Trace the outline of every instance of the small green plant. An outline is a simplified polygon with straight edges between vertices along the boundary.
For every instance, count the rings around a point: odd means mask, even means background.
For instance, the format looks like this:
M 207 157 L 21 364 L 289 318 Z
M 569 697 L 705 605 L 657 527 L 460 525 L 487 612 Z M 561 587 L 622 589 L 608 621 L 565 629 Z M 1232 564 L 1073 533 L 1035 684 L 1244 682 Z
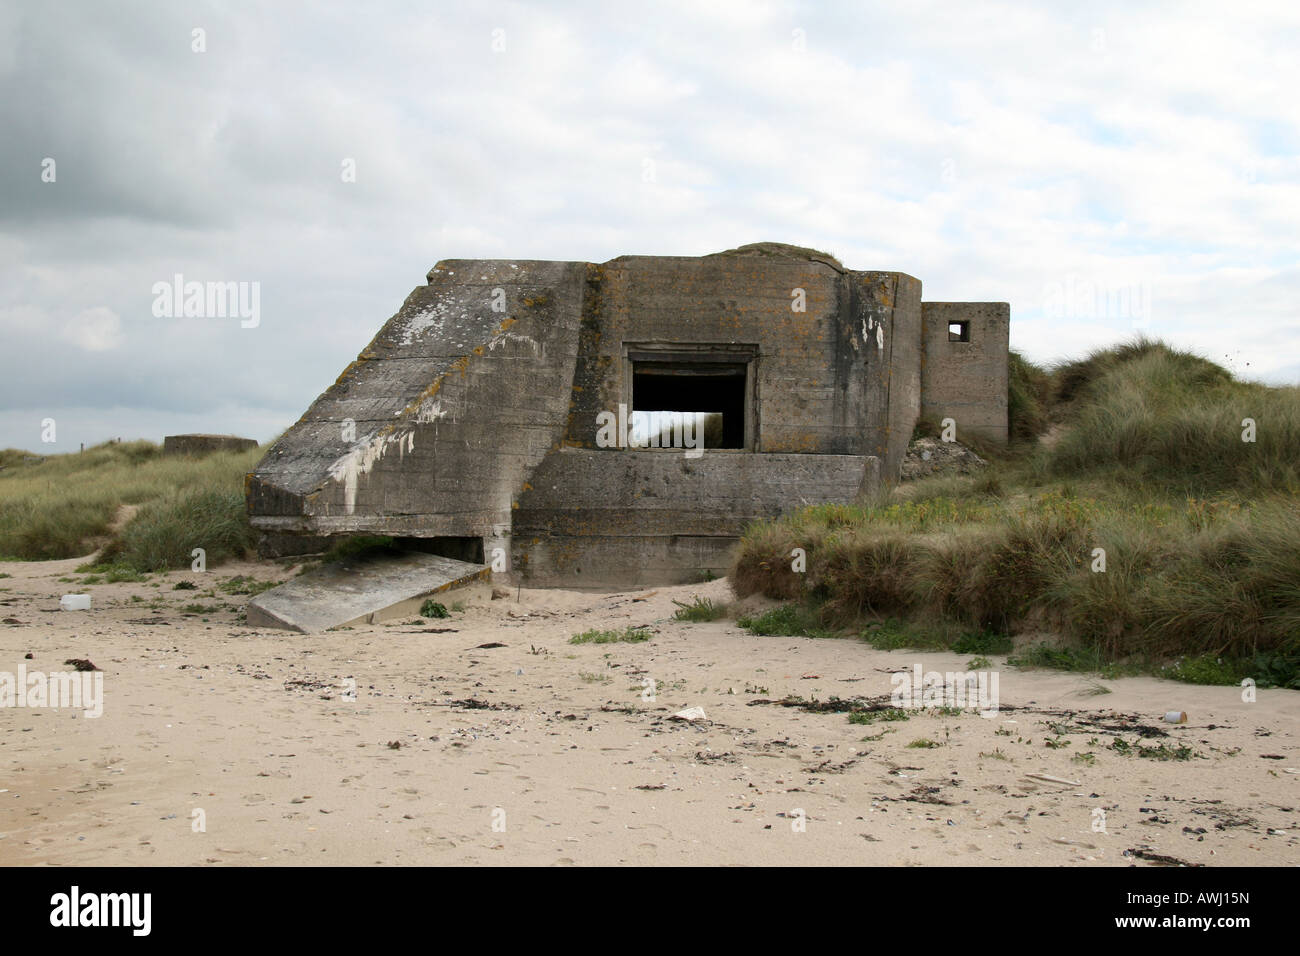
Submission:
M 918 738 L 907 744 L 907 748 L 922 749 L 933 749 L 942 746 L 935 741 L 928 738 Z
M 757 635 L 770 636 L 811 636 L 810 631 L 821 631 L 821 623 L 813 612 L 802 606 L 795 604 L 787 604 L 769 610 L 755 616 L 744 616 L 737 621 L 737 625 Z
M 650 640 L 650 634 L 646 631 L 629 626 L 622 631 L 614 630 L 600 630 L 592 629 L 572 636 L 569 641 L 570 644 L 640 643 Z
M 1111 745 L 1111 749 L 1123 756 L 1135 756 L 1164 761 L 1172 760 L 1183 761 L 1189 760 L 1196 756 L 1195 751 L 1185 745 L 1173 747 L 1165 742 L 1155 746 L 1146 746 L 1139 743 L 1132 744 L 1117 736 Z
M 992 664 L 989 658 L 980 656 L 971 659 L 967 664 L 967 670 L 978 670 L 991 668 Z
M 183 612 L 191 614 L 209 614 L 222 610 L 222 605 L 205 605 L 197 603 L 193 603 L 180 608 Z
M 848 719 L 851 724 L 870 724 L 880 721 L 890 722 L 907 720 L 911 716 L 908 711 L 898 708 L 888 708 L 883 710 L 869 711 L 856 711 L 850 712 Z
M 419 612 L 421 617 L 438 619 L 447 618 L 450 616 L 448 609 L 442 604 L 431 599 L 427 599 L 422 604 Z
M 921 649 L 939 649 L 944 647 L 946 642 L 942 634 L 923 625 L 908 623 L 891 618 L 881 622 L 870 624 L 861 633 L 861 638 L 877 650 Z
M 579 678 L 586 683 L 592 683 L 607 684 L 612 682 L 613 678 L 605 674 L 594 672 L 587 672 L 583 671 L 578 674 Z
M 173 586 L 173 590 L 197 590 L 197 585 L 189 581 L 179 581 Z
M 1196 656 L 1179 658 L 1162 668 L 1161 675 L 1182 682 L 1201 685 L 1233 685 L 1239 683 L 1242 677 L 1242 669 L 1236 662 L 1226 661 L 1210 653 Z
M 964 654 L 970 653 L 981 654 L 1008 654 L 1013 650 L 1012 640 L 1008 635 L 995 633 L 991 631 L 979 631 L 962 634 L 953 644 L 952 649 L 955 653 Z
M 277 586 L 277 582 L 271 581 L 260 581 L 250 576 L 242 575 L 236 575 L 218 584 L 219 589 L 228 594 L 255 595 L 271 589 Z
M 679 621 L 696 622 L 712 621 L 725 617 L 727 610 L 725 605 L 715 604 L 711 599 L 704 599 L 696 596 L 693 602 L 687 603 L 675 600 L 673 602 L 678 608 L 674 614 L 674 618 Z

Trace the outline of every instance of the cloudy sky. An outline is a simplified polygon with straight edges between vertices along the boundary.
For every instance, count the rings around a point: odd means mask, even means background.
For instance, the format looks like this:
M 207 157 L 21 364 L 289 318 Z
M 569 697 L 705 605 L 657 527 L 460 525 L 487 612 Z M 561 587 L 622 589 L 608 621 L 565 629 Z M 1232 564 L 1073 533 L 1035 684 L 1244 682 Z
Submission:
M 827 249 L 851 268 L 905 271 L 923 280 L 925 299 L 1010 301 L 1013 346 L 1037 361 L 1068 357 L 1145 332 L 1223 363 L 1241 375 L 1275 383 L 1300 381 L 1300 4 L 910 2 L 905 4 L 736 2 L 417 3 L 7 2 L 0 9 L 0 445 L 54 452 L 118 436 L 152 438 L 183 431 L 231 432 L 266 440 L 288 426 L 362 348 L 437 259 L 469 257 L 605 260 L 624 253 L 698 255 L 764 239 Z M 258 283 L 260 320 L 155 316 L 155 283 L 185 280 Z M 43 419 L 55 419 L 57 443 L 41 444 Z

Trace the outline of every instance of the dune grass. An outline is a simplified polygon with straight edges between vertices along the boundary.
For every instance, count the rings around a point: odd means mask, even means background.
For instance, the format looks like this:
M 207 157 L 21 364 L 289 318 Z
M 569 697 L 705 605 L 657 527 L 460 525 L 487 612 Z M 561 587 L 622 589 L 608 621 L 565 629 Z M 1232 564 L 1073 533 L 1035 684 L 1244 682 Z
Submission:
M 109 542 L 101 562 L 147 571 L 190 566 L 192 549 L 204 548 L 209 566 L 248 550 L 256 542 L 245 513 L 243 480 L 262 454 L 257 449 L 236 453 L 218 453 L 200 458 L 162 455 L 161 446 L 145 441 L 100 444 L 82 452 L 49 456 L 42 459 L 10 448 L 0 454 L 0 559 L 43 560 L 82 556 Z M 110 527 L 121 505 L 139 505 L 139 513 L 116 537 L 110 535 Z
M 981 476 L 932 477 L 862 506 L 815 506 L 747 530 L 732 569 L 732 584 L 740 597 L 755 593 L 814 605 L 820 625 L 900 619 L 866 633 L 868 640 L 955 643 L 964 627 L 1000 636 L 1041 629 L 1056 632 L 1068 642 L 1059 659 L 1182 661 L 1169 675 L 1206 682 L 1251 676 L 1270 683 L 1291 684 L 1300 673 L 1300 392 L 1234 381 L 1226 371 L 1202 359 L 1142 340 L 1046 372 L 1018 361 L 1023 421 L 1011 431 L 1021 439 Z M 807 572 L 793 571 L 789 552 L 798 546 L 807 552 Z M 1051 426 L 1059 433 L 1051 446 L 1032 440 Z M 1246 417 L 1255 420 L 1254 441 L 1242 441 Z

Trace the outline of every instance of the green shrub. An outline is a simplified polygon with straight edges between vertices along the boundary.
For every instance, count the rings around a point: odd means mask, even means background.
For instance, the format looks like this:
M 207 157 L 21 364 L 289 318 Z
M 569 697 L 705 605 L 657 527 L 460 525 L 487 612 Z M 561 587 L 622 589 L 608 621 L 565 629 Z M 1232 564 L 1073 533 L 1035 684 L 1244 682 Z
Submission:
M 725 604 L 716 604 L 711 600 L 697 597 L 689 604 L 674 600 L 673 602 L 678 608 L 674 613 L 674 618 L 681 621 L 696 622 L 712 621 L 725 617 L 727 613 L 727 608 Z
M 450 613 L 444 605 L 431 599 L 426 599 L 421 606 L 419 614 L 422 618 L 442 619 L 450 617 Z
M 738 626 L 758 635 L 771 636 L 822 636 L 825 632 L 816 613 L 802 605 L 788 604 L 768 610 L 757 615 L 741 617 L 737 622 Z

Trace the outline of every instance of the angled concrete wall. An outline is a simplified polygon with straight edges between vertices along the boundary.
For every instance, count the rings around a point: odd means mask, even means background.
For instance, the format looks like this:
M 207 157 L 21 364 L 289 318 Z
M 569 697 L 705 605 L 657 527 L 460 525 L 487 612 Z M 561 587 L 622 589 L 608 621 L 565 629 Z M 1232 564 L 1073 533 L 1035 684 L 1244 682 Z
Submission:
M 417 288 L 361 355 L 268 452 L 246 485 L 253 525 L 265 530 L 323 534 L 364 533 L 418 536 L 500 536 L 509 530 L 512 499 L 529 473 L 562 436 L 573 377 L 585 266 L 577 263 L 469 261 L 449 260 L 431 270 L 428 286 Z M 355 422 L 354 438 L 347 431 L 348 421 Z

